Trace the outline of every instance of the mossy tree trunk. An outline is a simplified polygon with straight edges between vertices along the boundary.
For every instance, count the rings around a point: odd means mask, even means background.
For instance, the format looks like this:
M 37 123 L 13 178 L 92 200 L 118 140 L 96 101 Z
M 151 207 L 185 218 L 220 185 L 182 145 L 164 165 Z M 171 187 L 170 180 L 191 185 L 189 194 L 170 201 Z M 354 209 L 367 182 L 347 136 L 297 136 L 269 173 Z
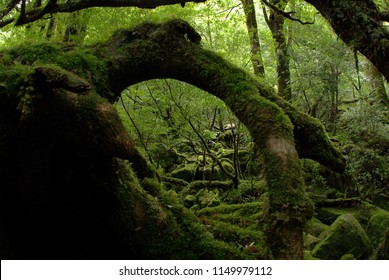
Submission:
M 242 5 L 244 10 L 246 20 L 246 24 L 249 37 L 250 44 L 251 60 L 253 67 L 254 74 L 260 77 L 265 77 L 265 70 L 262 57 L 262 53 L 261 48 L 258 31 L 258 27 L 257 23 L 255 6 L 253 0 L 241 0 Z
M 387 62 L 389 59 L 389 33 L 383 22 L 388 20 L 387 14 L 380 12 L 379 8 L 373 0 L 305 0 L 307 2 L 313 5 L 330 24 L 337 35 L 348 45 L 367 57 L 383 75 L 389 82 L 389 66 Z
M 290 59 L 289 52 L 289 39 L 286 38 L 284 25 L 285 21 L 285 17 L 272 9 L 271 8 L 268 16 L 266 8 L 263 9 L 266 22 L 272 34 L 275 44 L 275 48 L 277 60 L 277 72 L 278 90 L 278 94 L 288 101 L 292 100 L 291 82 L 291 78 L 289 66 Z M 275 6 L 282 11 L 284 11 L 288 3 L 288 1 L 273 0 L 269 2 L 274 6 Z
M 267 227 L 269 245 L 275 258 L 291 259 L 302 258 L 302 229 L 306 220 L 311 216 L 313 207 L 306 195 L 302 178 L 298 154 L 295 147 L 293 135 L 293 126 L 288 117 L 281 108 L 264 97 L 272 95 L 271 91 L 245 72 L 231 65 L 216 55 L 201 48 L 199 35 L 186 23 L 178 21 L 172 21 L 162 26 L 149 24 L 136 29 L 118 32 L 114 38 L 100 47 L 106 49 L 105 54 L 113 66 L 110 71 L 116 94 L 120 94 L 122 90 L 130 85 L 144 80 L 156 78 L 174 78 L 189 83 L 215 95 L 224 101 L 241 121 L 246 125 L 265 158 L 266 166 L 265 172 L 270 194 L 269 202 Z M 121 51 L 119 57 L 117 51 L 119 47 Z M 115 82 L 119 80 L 121 84 Z
M 52 239 L 64 238 L 70 232 L 79 243 L 92 237 L 84 252 L 96 252 L 93 246 L 104 240 L 120 240 L 114 244 L 106 244 L 100 255 L 106 252 L 115 257 L 118 251 L 110 248 L 120 248 L 121 257 L 128 258 L 128 251 L 134 250 L 132 257 L 203 257 L 238 257 L 229 247 L 218 252 L 210 252 L 210 238 L 193 224 L 189 225 L 185 218 L 191 219 L 191 215 L 170 198 L 153 183 L 154 173 L 133 145 L 114 109 L 102 96 L 113 102 L 117 100 L 123 90 L 133 84 L 150 79 L 173 78 L 192 84 L 222 99 L 248 128 L 265 159 L 265 173 L 269 190 L 266 231 L 273 256 L 278 259 L 302 259 L 302 230 L 305 223 L 312 215 L 313 207 L 305 192 L 298 154 L 316 159 L 337 170 L 344 169 L 344 162 L 329 140 L 320 123 L 301 113 L 275 94 L 260 81 L 211 52 L 203 49 L 200 44 L 200 36 L 186 22 L 174 20 L 163 24 L 144 24 L 136 28 L 119 31 L 106 42 L 84 48 L 51 44 L 17 47 L 2 54 L 2 64 L 0 96 L 1 118 L 0 135 L 1 169 L 7 186 L 2 188 L 2 219 L 7 226 L 22 229 L 17 220 L 27 217 L 33 238 L 45 243 L 42 233 L 55 231 Z M 145 193 L 135 179 L 128 179 L 127 164 L 117 164 L 115 157 L 130 160 L 142 186 L 149 194 Z M 197 247 L 190 249 L 184 240 L 197 231 L 194 241 Z M 23 230 L 16 230 L 13 245 L 24 239 Z M 10 209 L 17 214 L 16 221 L 4 214 Z M 36 228 L 34 218 L 43 216 L 40 227 Z M 28 238 L 18 248 L 22 251 L 32 239 Z M 28 191 L 36 193 L 39 197 L 30 199 Z M 38 61 L 43 64 L 36 65 L 37 53 L 43 54 Z M 84 235 L 80 239 L 76 233 L 80 228 Z M 67 218 L 67 223 L 62 224 L 58 217 Z M 162 201 L 155 201 L 154 196 L 165 197 Z M 57 64 L 64 68 L 55 67 L 48 63 Z M 169 211 L 165 205 L 175 206 Z M 82 221 L 91 219 L 91 225 Z M 18 201 L 20 195 L 27 196 Z M 48 215 L 46 209 L 54 214 Z M 36 245 L 28 248 L 37 249 Z

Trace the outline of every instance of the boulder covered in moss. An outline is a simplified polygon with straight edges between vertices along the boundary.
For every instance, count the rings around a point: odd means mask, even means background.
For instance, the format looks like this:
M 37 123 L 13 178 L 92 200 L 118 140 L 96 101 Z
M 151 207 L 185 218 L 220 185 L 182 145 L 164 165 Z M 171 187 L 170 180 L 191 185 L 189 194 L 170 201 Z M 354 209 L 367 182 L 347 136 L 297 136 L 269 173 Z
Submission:
M 185 195 L 184 201 L 184 205 L 185 207 L 190 208 L 195 205 L 197 200 L 195 196 L 193 195 L 187 195 L 186 197 Z
M 356 217 L 358 216 L 358 210 L 354 208 L 346 208 L 324 207 L 320 207 L 315 210 L 318 219 L 322 222 L 328 225 L 330 225 L 339 217 L 344 214 L 351 213 Z
M 218 195 L 218 192 L 214 191 L 210 191 L 207 189 L 202 189 L 204 190 L 200 190 L 197 194 L 197 200 L 198 200 L 201 207 L 209 207 L 216 206 L 220 204 L 220 199 Z
M 191 163 L 184 165 L 180 166 L 171 172 L 170 176 L 174 178 L 176 178 L 184 180 L 188 182 L 192 181 L 194 178 L 196 173 L 197 167 L 197 163 Z
M 321 259 L 338 260 L 343 256 L 347 254 L 353 254 L 358 259 L 364 259 L 368 257 L 371 251 L 370 241 L 362 227 L 354 216 L 350 214 L 345 214 L 338 217 L 330 227 L 323 240 L 316 245 L 312 252 L 313 256 Z
M 310 221 L 308 221 L 306 229 L 306 232 L 311 235 L 317 237 L 321 234 L 329 229 L 329 226 L 325 224 L 324 224 L 319 220 L 317 218 L 313 217 Z
M 317 237 L 310 234 L 306 234 L 305 236 L 304 234 L 304 248 L 308 250 L 312 250 L 315 246 L 320 240 L 321 239 Z
M 372 244 L 373 248 L 375 248 L 384 240 L 385 234 L 387 230 L 389 227 L 389 212 L 385 211 L 379 211 L 379 212 L 373 215 L 370 219 L 367 226 L 366 232 L 370 239 Z
M 355 256 L 352 254 L 347 254 L 343 255 L 340 259 L 341 260 L 356 260 Z
M 384 239 L 382 241 L 379 245 L 375 254 L 376 259 L 389 260 L 389 228 L 388 228 L 385 235 Z

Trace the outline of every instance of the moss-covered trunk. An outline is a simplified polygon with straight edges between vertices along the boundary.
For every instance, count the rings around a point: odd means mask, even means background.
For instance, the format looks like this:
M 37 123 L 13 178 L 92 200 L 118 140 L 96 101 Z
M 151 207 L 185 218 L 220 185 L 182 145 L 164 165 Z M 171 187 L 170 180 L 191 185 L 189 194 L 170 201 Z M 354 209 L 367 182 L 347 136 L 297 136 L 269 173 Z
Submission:
M 384 24 L 385 18 L 384 13 L 381 14 L 379 6 L 373 0 L 306 0 L 306 2 L 312 4 L 329 23 L 338 36 L 348 45 L 368 58 L 389 82 L 389 66 L 387 62 L 389 59 L 389 33 Z
M 2 53 L 0 98 L 1 116 L 0 137 L 1 169 L 5 184 L 1 187 L 2 221 L 10 231 L 6 233 L 16 250 L 16 257 L 31 258 L 41 243 L 45 250 L 40 250 L 45 259 L 60 256 L 77 258 L 76 246 L 58 245 L 63 238 L 72 244 L 85 243 L 82 257 L 127 258 L 239 258 L 244 256 L 228 246 L 214 241 L 196 221 L 192 214 L 179 205 L 172 194 L 168 195 L 155 180 L 153 172 L 137 151 L 112 106 L 102 96 L 113 102 L 119 97 L 123 89 L 137 82 L 157 78 L 174 78 L 187 82 L 207 91 L 222 99 L 248 128 L 265 159 L 265 170 L 269 191 L 266 230 L 269 246 L 275 259 L 302 259 L 302 228 L 314 209 L 304 190 L 298 153 L 316 158 L 334 169 L 342 169 L 345 163 L 331 144 L 322 127 L 317 121 L 299 112 L 255 78 L 201 47 L 199 35 L 186 22 L 174 20 L 163 24 L 144 24 L 135 28 L 119 31 L 107 42 L 83 48 L 63 45 L 48 44 L 15 47 Z M 100 254 L 94 255 L 100 242 L 104 243 Z M 124 161 L 118 161 L 117 157 L 131 161 L 133 169 Z M 16 216 L 9 216 L 9 208 Z M 57 250 L 51 243 L 62 247 Z
M 312 213 L 313 208 L 305 192 L 298 155 L 295 147 L 293 135 L 293 127 L 287 115 L 274 103 L 262 96 L 271 95 L 269 90 L 245 72 L 231 65 L 216 55 L 203 49 L 198 45 L 200 38 L 196 32 L 188 25 L 179 21 L 173 21 L 162 26 L 152 25 L 143 26 L 141 30 L 124 31 L 116 34 L 116 38 L 105 45 L 109 53 L 115 53 L 114 57 L 108 56 L 113 66 L 111 72 L 112 77 L 119 77 L 124 87 L 116 89 L 118 94 L 129 85 L 146 79 L 169 77 L 190 83 L 222 99 L 248 128 L 265 159 L 266 164 L 265 173 L 269 189 L 269 204 L 267 222 L 268 244 L 272 251 L 275 258 L 290 259 L 302 258 L 302 229 L 305 223 Z M 122 49 L 119 60 L 115 57 L 118 53 L 112 51 L 113 47 Z M 137 60 L 134 56 L 143 57 L 142 61 Z M 118 47 L 118 42 L 126 42 Z

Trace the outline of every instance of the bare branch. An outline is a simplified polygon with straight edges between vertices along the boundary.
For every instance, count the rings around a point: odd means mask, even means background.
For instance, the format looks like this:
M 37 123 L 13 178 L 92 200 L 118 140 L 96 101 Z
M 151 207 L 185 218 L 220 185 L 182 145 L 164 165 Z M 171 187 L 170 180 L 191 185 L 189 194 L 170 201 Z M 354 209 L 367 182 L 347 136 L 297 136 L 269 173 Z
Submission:
M 305 22 L 297 18 L 290 16 L 296 12 L 290 11 L 292 12 L 287 12 L 283 11 L 270 3 L 266 0 L 262 0 L 263 3 L 267 6 L 273 10 L 277 13 L 278 13 L 286 18 L 287 18 L 293 21 L 296 21 L 303 25 L 312 24 L 314 24 L 314 21 L 310 22 Z
M 28 12 L 26 12 L 24 16 L 20 16 L 15 25 L 22 25 L 33 22 L 42 18 L 47 14 L 64 13 L 69 13 L 88 8 L 95 7 L 136 7 L 146 9 L 153 9 L 160 6 L 179 4 L 183 5 L 188 2 L 202 3 L 207 0 L 96 0 L 92 1 L 88 0 L 80 0 L 76 2 L 67 2 L 64 4 L 57 4 L 57 0 L 50 0 L 47 5 L 43 7 L 39 7 L 35 8 Z M 0 27 L 3 27 L 15 21 L 14 17 L 9 19 L 0 21 Z M 9 6 L 15 1 L 15 3 L 10 10 L 13 10 L 16 6 L 16 4 L 21 0 L 12 0 Z M 10 12 L 6 8 L 2 13 L 1 19 Z
M 20 1 L 21 0 L 11 0 L 6 7 L 0 14 L 0 18 L 1 20 L 13 10 Z

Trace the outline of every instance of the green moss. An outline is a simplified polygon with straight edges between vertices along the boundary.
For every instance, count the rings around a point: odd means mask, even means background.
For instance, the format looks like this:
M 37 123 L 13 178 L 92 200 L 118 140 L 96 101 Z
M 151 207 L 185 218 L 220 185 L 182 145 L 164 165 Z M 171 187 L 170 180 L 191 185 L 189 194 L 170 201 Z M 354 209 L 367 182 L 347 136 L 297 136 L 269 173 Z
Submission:
M 258 202 L 250 202 L 252 203 L 235 204 L 227 205 L 225 204 L 214 207 L 207 207 L 197 211 L 197 215 L 201 220 L 203 216 L 204 217 L 215 220 L 217 220 L 231 224 L 236 225 L 243 228 L 250 228 L 253 230 L 259 230 L 261 229 L 259 220 L 261 222 L 263 213 L 262 208 L 262 203 Z
M 316 209 L 317 216 L 319 220 L 328 225 L 332 224 L 339 216 L 350 213 L 354 215 L 355 218 L 358 214 L 358 210 L 355 208 L 323 208 L 325 207 Z
M 127 234 L 128 241 L 133 247 L 137 249 L 137 259 L 141 258 L 150 259 L 244 259 L 248 257 L 236 247 L 219 240 L 215 240 L 213 236 L 199 222 L 192 212 L 187 209 L 180 204 L 175 195 L 164 190 L 160 190 L 160 196 L 156 199 L 141 188 L 134 173 L 129 164 L 121 160 L 117 160 L 115 169 L 119 179 L 116 187 L 122 210 L 119 217 L 127 226 Z
M 16 46 L 10 49 L 9 48 L 9 52 L 13 58 L 17 60 L 20 63 L 28 65 L 32 65 L 36 63 L 46 63 L 56 57 L 61 57 L 64 50 L 63 45 L 50 43 L 29 44 L 27 43 L 22 45 Z
M 313 217 L 312 219 L 308 221 L 306 228 L 306 232 L 316 237 L 317 237 L 324 232 L 326 232 L 329 228 L 329 226 L 324 224 L 319 220 L 317 218 Z
M 190 208 L 195 205 L 197 200 L 195 196 L 193 195 L 187 195 L 186 197 L 185 195 L 184 201 L 184 203 L 183 201 L 185 207 Z
M 371 241 L 373 248 L 377 248 L 377 247 L 381 241 L 382 242 L 385 237 L 386 232 L 389 227 L 389 213 L 385 211 L 381 211 L 373 215 L 368 222 L 366 232 Z
M 162 190 L 162 185 L 154 178 L 153 178 L 146 177 L 142 179 L 140 183 L 143 189 L 144 189 L 150 193 L 151 195 L 156 196 L 160 195 L 160 194 Z
M 312 250 L 314 247 L 320 240 L 319 238 L 310 234 L 305 234 L 304 237 L 304 249 L 308 250 Z
M 374 254 L 375 258 L 381 260 L 388 260 L 389 258 L 389 227 L 386 232 L 385 236 L 382 241 L 379 245 L 375 253 Z
M 248 253 L 251 253 L 252 257 L 250 258 L 263 259 L 269 258 L 268 251 L 267 247 L 266 247 L 263 233 L 257 230 L 253 231 L 254 230 L 247 229 L 234 225 L 216 220 L 210 220 L 203 221 L 208 225 L 208 229 L 210 230 L 215 238 L 223 241 L 243 249 Z M 249 249 L 249 246 L 253 248 Z
M 341 260 L 356 260 L 355 256 L 352 254 L 347 254 L 343 255 L 340 259 Z
M 239 211 L 245 214 L 245 215 L 249 215 L 251 213 L 257 213 L 261 211 L 262 207 L 262 203 L 260 202 L 250 202 L 252 203 L 236 204 L 225 204 L 210 208 L 205 208 L 199 211 L 198 214 L 201 215 L 213 215 L 230 213 L 234 212 Z
M 319 259 L 312 256 L 310 252 L 311 251 L 306 251 L 308 250 L 304 251 L 303 259 L 306 260 L 319 260 Z
M 94 48 L 82 48 L 71 45 L 50 43 L 42 43 L 38 44 L 25 44 L 14 47 L 6 51 L 12 59 L 18 63 L 29 66 L 34 66 L 43 64 L 47 65 L 51 64 L 71 72 L 91 82 L 95 87 L 97 92 L 101 95 L 108 98 L 112 98 L 109 88 L 108 79 L 108 75 L 106 63 L 102 57 L 96 56 Z
M 344 214 L 339 217 L 330 227 L 324 239 L 316 245 L 312 252 L 312 255 L 321 259 L 339 259 L 346 254 L 353 254 L 358 259 L 363 259 L 368 257 L 371 252 L 370 242 L 368 237 L 362 227 L 353 215 L 349 214 Z
M 206 189 L 202 189 L 197 193 L 196 197 L 201 207 L 209 207 L 216 206 L 220 204 L 220 199 L 218 191 L 215 191 Z
M 232 188 L 233 187 L 233 183 L 229 181 L 220 181 L 214 180 L 216 181 L 200 180 L 195 180 L 197 181 L 192 181 L 188 186 L 191 190 L 195 190 L 198 191 L 205 188 L 214 189 L 227 190 Z
M 177 178 L 189 182 L 193 180 L 196 173 L 196 172 L 198 165 L 197 163 L 188 163 L 188 164 L 181 166 L 177 168 L 173 171 L 170 174 L 171 177 Z

